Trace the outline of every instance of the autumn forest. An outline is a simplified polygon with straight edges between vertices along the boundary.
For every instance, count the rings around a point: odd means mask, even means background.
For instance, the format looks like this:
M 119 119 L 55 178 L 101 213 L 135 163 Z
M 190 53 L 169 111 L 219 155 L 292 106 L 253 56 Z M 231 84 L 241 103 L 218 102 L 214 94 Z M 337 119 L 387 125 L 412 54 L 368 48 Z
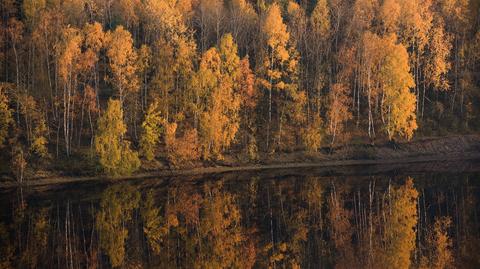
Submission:
M 472 133 L 480 129 L 480 16 L 480 0 L 320 0 L 316 1 L 186 0 L 3 0 L 1 4 L 0 47 L 0 159 L 21 182 L 27 170 L 46 166 L 66 168 L 82 163 L 113 176 L 131 174 L 145 164 L 161 160 L 174 167 L 198 160 L 216 161 L 233 154 L 255 162 L 264 154 L 301 151 L 314 152 L 322 148 L 361 141 L 373 144 L 377 141 L 406 141 L 421 136 Z

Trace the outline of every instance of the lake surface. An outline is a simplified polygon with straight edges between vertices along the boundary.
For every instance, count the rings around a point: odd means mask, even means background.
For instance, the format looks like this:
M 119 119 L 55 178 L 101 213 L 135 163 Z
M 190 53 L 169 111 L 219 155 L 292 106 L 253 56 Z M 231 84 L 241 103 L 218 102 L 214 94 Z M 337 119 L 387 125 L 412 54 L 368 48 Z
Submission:
M 480 268 L 479 202 L 480 198 L 480 163 L 475 161 L 379 166 L 363 166 L 252 171 L 188 177 L 154 178 L 124 182 L 100 181 L 47 186 L 0 189 L 0 268 L 266 268 L 409 268 L 440 268 L 444 266 L 463 268 Z

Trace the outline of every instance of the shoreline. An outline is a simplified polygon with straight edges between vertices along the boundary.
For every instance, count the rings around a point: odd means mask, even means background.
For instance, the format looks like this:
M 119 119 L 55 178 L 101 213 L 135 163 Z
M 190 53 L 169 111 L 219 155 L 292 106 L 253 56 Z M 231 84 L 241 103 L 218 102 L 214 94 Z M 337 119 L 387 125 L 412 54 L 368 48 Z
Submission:
M 346 167 L 366 165 L 389 165 L 415 163 L 423 163 L 447 161 L 462 161 L 480 159 L 480 152 L 471 152 L 459 153 L 458 152 L 451 154 L 440 154 L 425 156 L 395 158 L 363 159 L 328 160 L 307 162 L 292 162 L 250 165 L 228 166 L 221 166 L 201 167 L 186 169 L 162 169 L 150 172 L 145 172 L 127 176 L 112 178 L 104 176 L 54 176 L 31 180 L 21 184 L 15 181 L 4 181 L 0 182 L 0 189 L 8 189 L 22 186 L 34 187 L 65 184 L 104 181 L 118 182 L 128 180 L 171 177 L 180 176 L 187 176 L 239 172 L 260 171 L 279 169 L 314 168 L 316 167 L 331 168 L 344 166 Z

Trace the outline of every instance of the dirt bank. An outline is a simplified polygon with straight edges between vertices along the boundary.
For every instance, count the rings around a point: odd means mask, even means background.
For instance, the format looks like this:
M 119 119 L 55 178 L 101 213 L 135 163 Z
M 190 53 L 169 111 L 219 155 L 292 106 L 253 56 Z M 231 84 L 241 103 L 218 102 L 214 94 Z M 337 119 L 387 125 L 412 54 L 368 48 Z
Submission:
M 248 163 L 234 156 L 227 156 L 224 161 L 217 163 L 204 164 L 192 168 L 174 169 L 162 168 L 141 172 L 131 176 L 114 179 L 116 180 L 190 175 L 255 170 L 299 168 L 306 167 L 324 167 L 362 165 L 383 164 L 387 165 L 391 164 L 427 162 L 434 162 L 452 160 L 480 159 L 480 135 L 464 135 L 462 136 L 455 136 L 432 138 L 423 138 L 410 142 L 394 143 L 390 142 L 374 145 L 362 144 L 341 146 L 331 149 L 326 148 L 317 153 L 300 152 L 271 154 L 262 156 L 262 161 L 255 163 Z M 75 182 L 105 180 L 103 176 L 83 177 L 68 177 L 54 176 L 30 180 L 26 185 L 37 186 Z M 0 181 L 0 188 L 7 188 L 17 186 L 17 182 L 10 180 Z
M 384 142 L 376 145 L 364 144 L 358 144 L 339 146 L 332 149 L 324 149 L 317 153 L 298 152 L 294 153 L 273 155 L 266 158 L 265 163 L 269 164 L 276 163 L 290 163 L 302 161 L 311 161 L 315 162 L 329 160 L 376 160 L 377 162 L 388 161 L 400 161 L 404 159 L 418 158 L 422 159 L 437 158 L 469 158 L 473 155 L 480 154 L 480 135 L 458 135 L 456 136 L 420 138 L 410 142 Z

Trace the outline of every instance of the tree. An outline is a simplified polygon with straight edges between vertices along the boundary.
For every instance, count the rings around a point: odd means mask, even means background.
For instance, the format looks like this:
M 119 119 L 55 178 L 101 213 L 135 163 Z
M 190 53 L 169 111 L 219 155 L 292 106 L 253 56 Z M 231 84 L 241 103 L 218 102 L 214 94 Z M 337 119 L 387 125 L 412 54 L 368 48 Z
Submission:
M 81 32 L 76 28 L 68 26 L 63 29 L 61 38 L 56 46 L 58 62 L 58 72 L 61 84 L 63 87 L 62 105 L 63 111 L 63 131 L 65 144 L 65 148 L 67 156 L 70 156 L 73 133 L 72 129 L 75 106 L 74 97 L 75 96 L 78 84 L 78 79 L 81 54 L 82 38 Z
M 256 87 L 256 80 L 255 75 L 250 67 L 248 55 L 239 62 L 239 83 L 237 91 L 236 91 L 240 99 L 240 125 L 239 130 L 240 136 L 239 140 L 245 148 L 247 154 L 252 161 L 258 158 L 258 151 L 256 137 L 256 130 L 257 126 L 256 111 L 259 94 Z
M 373 29 L 372 25 L 374 21 L 375 17 L 375 13 L 377 12 L 378 8 L 378 1 L 374 0 L 357 0 L 353 5 L 353 15 L 351 20 L 348 26 L 350 34 L 354 35 L 355 39 L 360 37 L 364 32 Z
M 383 42 L 380 37 L 370 32 L 365 32 L 362 37 L 362 45 L 361 54 L 362 64 L 360 67 L 361 71 L 364 90 L 364 94 L 366 95 L 368 106 L 368 134 L 370 138 L 375 137 L 375 129 L 372 109 L 372 103 L 374 99 L 376 99 L 380 92 L 378 85 L 378 70 L 382 61 L 384 55 L 383 50 L 379 50 L 379 48 Z
M 227 12 L 225 11 L 224 2 L 220 0 L 200 0 L 198 6 L 194 20 L 199 26 L 200 34 L 200 50 L 203 52 L 207 50 L 210 46 L 214 46 L 219 44 L 225 24 L 225 19 Z
M 36 19 L 40 12 L 40 11 L 46 7 L 46 0 L 25 0 L 27 1 L 23 1 L 22 8 L 26 18 L 30 25 L 34 24 Z
M 119 25 L 114 32 L 107 33 L 107 38 L 108 42 L 106 55 L 107 54 L 111 71 L 111 76 L 109 79 L 117 91 L 120 102 L 123 108 L 126 96 L 130 93 L 138 92 L 139 88 L 139 82 L 136 63 L 137 59 L 137 53 L 133 45 L 133 41 L 130 32 Z
M 318 0 L 309 18 L 310 28 L 311 32 L 309 46 L 312 48 L 311 63 L 309 63 L 311 70 L 305 70 L 305 72 L 311 72 L 311 84 L 316 92 L 311 92 L 312 96 L 316 96 L 316 100 L 315 104 L 317 114 L 320 114 L 321 92 L 322 88 L 328 83 L 328 76 L 330 56 L 331 55 L 329 43 L 332 33 L 329 7 L 326 0 Z
M 386 38 L 386 53 L 384 63 L 380 69 L 380 73 L 382 81 L 385 98 L 383 109 L 387 113 L 386 128 L 387 134 L 390 140 L 397 134 L 404 137 L 409 140 L 413 137 L 413 132 L 417 129 L 416 114 L 416 104 L 417 100 L 415 94 L 410 92 L 410 88 L 414 87 L 415 83 L 411 74 L 408 59 L 408 54 L 404 46 L 400 44 L 395 44 L 395 37 Z
M 289 44 L 290 35 L 282 18 L 280 8 L 277 4 L 272 4 L 265 15 L 261 22 L 262 44 L 259 62 L 259 83 L 267 91 L 267 123 L 266 146 L 269 150 L 271 137 L 270 134 L 272 127 L 272 115 L 275 111 L 278 121 L 278 125 L 276 131 L 276 141 L 275 146 L 281 146 L 282 130 L 282 123 L 286 122 L 288 117 L 292 117 L 299 116 L 298 111 L 304 104 L 304 94 L 298 92 L 298 54 L 294 47 Z M 294 121 L 301 124 L 302 120 L 296 119 Z
M 36 123 L 33 132 L 33 136 L 30 148 L 31 148 L 31 152 L 32 151 L 40 157 L 45 158 L 48 156 L 48 151 L 47 146 L 48 142 L 47 138 L 48 132 L 47 126 L 44 118 L 40 116 L 40 117 L 36 119 Z
M 348 89 L 345 84 L 337 83 L 331 86 L 332 87 L 329 93 L 329 103 L 327 112 L 328 126 L 328 131 L 332 138 L 331 144 L 333 145 L 335 141 L 337 134 L 342 132 L 344 128 L 345 123 L 352 118 L 352 114 L 349 109 L 351 102 L 350 96 L 348 94 Z
M 8 22 L 8 28 L 6 29 L 6 33 L 7 33 L 10 39 L 15 59 L 16 80 L 15 80 L 17 87 L 20 87 L 20 73 L 19 68 L 20 68 L 18 47 L 23 37 L 24 25 L 23 23 L 15 18 L 11 18 Z
M 383 24 L 383 28 L 384 32 L 391 33 L 396 33 L 399 22 L 399 19 L 401 15 L 401 7 L 398 0 L 385 0 L 382 4 L 380 8 L 380 17 Z
M 130 149 L 130 143 L 124 139 L 127 129 L 123 119 L 123 110 L 121 107 L 120 101 L 116 100 L 110 99 L 106 110 L 103 115 L 99 118 L 97 136 L 95 140 L 95 148 L 98 155 L 101 166 L 108 175 L 115 176 L 130 174 L 139 168 L 140 164 L 138 153 Z
M 178 113 L 180 118 L 192 112 L 193 96 L 189 96 L 192 91 L 190 87 L 190 81 L 194 72 L 194 62 L 197 58 L 196 51 L 197 46 L 193 37 L 193 32 L 186 26 L 186 19 L 176 6 L 182 1 L 158 1 L 150 0 L 145 3 L 146 13 L 146 28 L 148 31 L 147 36 L 151 37 L 152 41 L 152 56 L 153 74 L 151 78 L 151 95 L 161 97 L 161 110 L 166 120 L 171 121 L 177 117 Z M 195 122 L 197 118 L 193 120 Z
M 149 46 L 144 44 L 140 48 L 138 54 L 137 69 L 139 73 L 139 77 L 141 78 L 141 84 L 140 103 L 143 112 L 147 109 L 148 101 L 148 91 L 149 75 L 152 69 L 152 52 Z
M 139 19 L 137 15 L 137 9 L 139 9 L 142 4 L 140 0 L 119 0 L 113 2 L 113 12 L 116 20 L 120 21 L 124 25 L 125 25 L 127 29 L 134 29 L 134 27 L 138 26 Z
M 309 123 L 307 127 L 302 130 L 302 140 L 304 144 L 306 150 L 309 151 L 315 152 L 320 148 L 322 141 L 323 136 L 322 129 L 323 125 L 322 127 L 323 122 L 319 115 L 315 115 L 312 120 L 311 123 Z
M 103 30 L 102 26 L 99 22 L 95 22 L 90 24 L 89 23 L 85 24 L 82 31 L 84 36 L 84 43 L 87 49 L 93 52 L 97 57 L 94 69 L 94 76 L 93 81 L 94 79 L 95 98 L 98 99 L 99 84 L 98 63 L 98 55 L 102 49 L 106 46 L 107 38 L 108 37 Z
M 159 103 L 157 99 L 152 103 L 151 103 L 146 113 L 145 118 L 142 124 L 143 132 L 140 142 L 141 152 L 145 156 L 147 160 L 152 161 L 155 157 L 155 153 L 157 145 L 160 140 L 160 137 L 165 121 L 161 115 L 161 113 L 159 110 Z
M 258 23 L 258 16 L 251 2 L 244 0 L 232 0 L 227 2 L 227 7 L 229 12 L 228 19 L 229 25 L 228 32 L 232 33 L 233 39 L 237 42 L 240 52 L 246 53 L 253 49 L 256 38 L 256 32 L 255 28 Z
M 366 90 L 365 92 L 368 103 L 368 133 L 370 137 L 375 137 L 373 106 L 373 102 L 381 97 L 380 102 L 382 111 L 381 115 L 389 140 L 398 135 L 410 139 L 417 128 L 416 117 L 416 95 L 410 92 L 410 88 L 414 87 L 415 83 L 410 72 L 409 59 L 406 48 L 401 44 L 397 44 L 397 40 L 396 35 L 389 35 L 382 37 L 372 33 L 368 32 L 363 35 L 363 44 L 361 72 L 364 77 L 363 83 Z
M 12 149 L 12 164 L 11 162 L 12 167 L 12 171 L 18 182 L 22 183 L 24 179 L 25 175 L 25 170 L 27 166 L 27 163 L 25 154 L 21 145 L 15 145 Z
M 11 124 L 13 121 L 13 115 L 12 111 L 9 106 L 9 102 L 8 99 L 3 87 L 2 89 L 0 85 L 0 148 L 1 148 L 5 145 L 5 141 L 7 140 L 9 132 L 9 128 Z
M 13 140 L 13 144 L 17 143 L 20 148 L 22 143 L 23 145 L 28 148 L 30 152 L 35 154 L 39 157 L 44 158 L 48 157 L 48 148 L 47 150 L 48 139 L 47 141 L 48 131 L 45 118 L 37 103 L 33 97 L 29 95 L 21 93 L 15 93 L 14 98 L 18 105 L 19 109 L 19 115 L 18 117 L 22 119 L 15 127 L 17 131 L 16 137 Z
M 239 64 L 240 59 L 237 54 L 237 47 L 231 35 L 227 34 L 221 39 L 219 50 L 212 48 L 203 54 L 198 75 L 198 83 L 201 88 L 200 98 L 205 102 L 202 102 L 206 107 L 200 107 L 199 131 L 203 157 L 207 159 L 212 156 L 217 157 L 221 157 L 221 152 L 229 147 L 235 137 L 239 126 L 239 116 L 240 100 L 238 94 L 233 90 L 238 86 Z
M 425 75 L 428 86 L 432 86 L 436 90 L 444 91 L 450 88 L 447 78 L 448 71 L 450 70 L 451 65 L 449 61 L 450 54 L 452 47 L 451 43 L 452 39 L 450 35 L 445 31 L 442 19 L 437 17 L 434 21 L 432 29 L 429 36 L 430 39 L 428 45 L 429 53 L 426 60 Z
M 310 19 L 311 26 L 313 30 L 317 40 L 326 40 L 330 34 L 331 27 L 330 24 L 330 13 L 328 5 L 326 0 L 318 0 L 312 12 Z

